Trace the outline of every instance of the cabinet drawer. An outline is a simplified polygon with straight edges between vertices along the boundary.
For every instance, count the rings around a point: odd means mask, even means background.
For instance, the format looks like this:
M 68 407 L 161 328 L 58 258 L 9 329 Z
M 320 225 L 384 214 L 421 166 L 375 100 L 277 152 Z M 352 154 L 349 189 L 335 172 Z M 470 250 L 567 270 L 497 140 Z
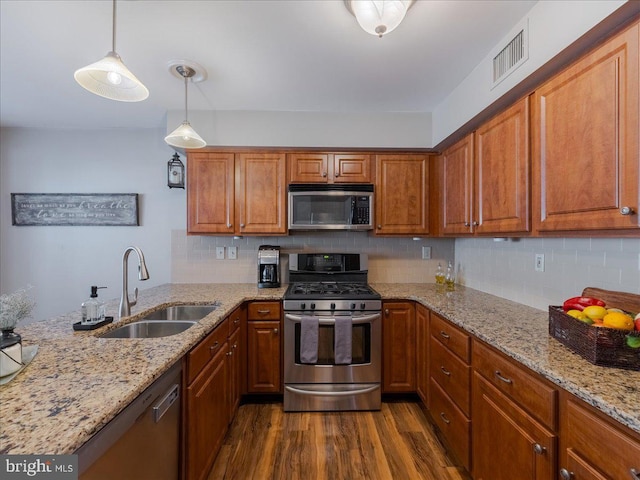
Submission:
M 187 354 L 187 383 L 189 384 L 195 379 L 198 374 L 206 365 L 222 348 L 227 339 L 229 331 L 228 319 L 225 319 L 222 323 L 215 328 L 211 333 Z
M 241 324 L 242 312 L 242 307 L 238 307 L 227 317 L 229 322 L 229 337 L 239 328 Z
M 248 320 L 280 320 L 281 312 L 281 307 L 280 302 L 251 302 L 248 307 Z
M 449 396 L 464 413 L 469 417 L 470 397 L 470 371 L 471 367 L 466 364 L 440 343 L 439 341 L 432 339 L 430 343 L 430 376 Z
M 478 341 L 474 341 L 473 354 L 473 367 L 500 391 L 507 394 L 517 403 L 545 425 L 553 430 L 557 429 L 556 409 L 557 405 L 557 390 L 549 386 L 533 372 L 529 373 L 517 364 L 515 360 L 510 360 L 494 351 Z
M 632 469 L 640 473 L 640 442 L 628 436 L 619 428 L 594 413 L 573 398 L 568 398 L 566 405 L 566 428 L 563 432 L 563 436 L 566 435 L 567 459 L 567 469 L 575 473 L 575 469 L 581 470 L 577 464 L 583 464 L 581 469 L 589 471 L 593 478 L 599 478 L 595 472 L 588 468 L 590 464 L 597 469 L 602 478 L 622 479 L 633 478 L 630 473 Z M 583 477 L 575 476 L 576 480 Z
M 467 364 L 471 362 L 470 351 L 470 336 L 466 333 L 441 317 L 436 314 L 432 313 L 431 318 L 431 335 L 438 340 Z
M 446 444 L 466 469 L 469 470 L 470 464 L 470 429 L 471 423 L 431 377 L 430 389 L 431 397 L 430 411 L 435 424 L 446 439 Z

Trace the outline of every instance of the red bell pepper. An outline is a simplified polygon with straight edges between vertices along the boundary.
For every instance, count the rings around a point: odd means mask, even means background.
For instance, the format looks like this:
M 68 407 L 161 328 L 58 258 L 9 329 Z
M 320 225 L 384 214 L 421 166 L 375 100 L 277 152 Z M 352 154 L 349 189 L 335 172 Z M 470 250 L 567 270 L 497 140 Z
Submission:
M 605 307 L 605 302 L 599 299 L 591 297 L 573 297 L 566 300 L 563 304 L 563 310 L 566 312 L 573 309 L 581 311 L 586 307 L 595 305 Z

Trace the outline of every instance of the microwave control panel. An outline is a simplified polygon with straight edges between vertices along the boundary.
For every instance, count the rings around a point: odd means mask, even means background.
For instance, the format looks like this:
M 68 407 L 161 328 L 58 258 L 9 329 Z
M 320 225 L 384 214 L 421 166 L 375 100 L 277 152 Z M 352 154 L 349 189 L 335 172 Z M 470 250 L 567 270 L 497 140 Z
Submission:
M 352 224 L 361 225 L 370 223 L 370 196 L 356 196 L 352 198 L 353 205 L 352 206 L 353 215 Z

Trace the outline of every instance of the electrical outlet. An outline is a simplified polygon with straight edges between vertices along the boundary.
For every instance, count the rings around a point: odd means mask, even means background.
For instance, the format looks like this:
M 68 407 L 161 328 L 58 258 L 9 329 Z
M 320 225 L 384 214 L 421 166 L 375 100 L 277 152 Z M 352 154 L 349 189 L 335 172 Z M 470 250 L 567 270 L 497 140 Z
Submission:
M 545 255 L 543 254 L 535 254 L 535 271 L 542 272 L 544 272 L 545 268 Z
M 223 246 L 221 247 L 216 247 L 216 259 L 224 259 L 225 257 L 225 247 Z
M 234 260 L 237 259 L 237 247 L 235 246 L 230 246 L 227 251 L 228 255 L 228 259 Z
M 431 247 L 429 246 L 423 246 L 422 249 L 422 259 L 431 259 Z

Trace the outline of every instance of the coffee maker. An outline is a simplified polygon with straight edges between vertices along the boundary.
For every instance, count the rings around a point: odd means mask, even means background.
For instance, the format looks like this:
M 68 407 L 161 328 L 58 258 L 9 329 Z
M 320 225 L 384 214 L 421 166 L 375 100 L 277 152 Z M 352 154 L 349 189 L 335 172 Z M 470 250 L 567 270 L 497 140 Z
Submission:
M 260 245 L 258 251 L 258 288 L 274 288 L 280 286 L 280 246 Z

